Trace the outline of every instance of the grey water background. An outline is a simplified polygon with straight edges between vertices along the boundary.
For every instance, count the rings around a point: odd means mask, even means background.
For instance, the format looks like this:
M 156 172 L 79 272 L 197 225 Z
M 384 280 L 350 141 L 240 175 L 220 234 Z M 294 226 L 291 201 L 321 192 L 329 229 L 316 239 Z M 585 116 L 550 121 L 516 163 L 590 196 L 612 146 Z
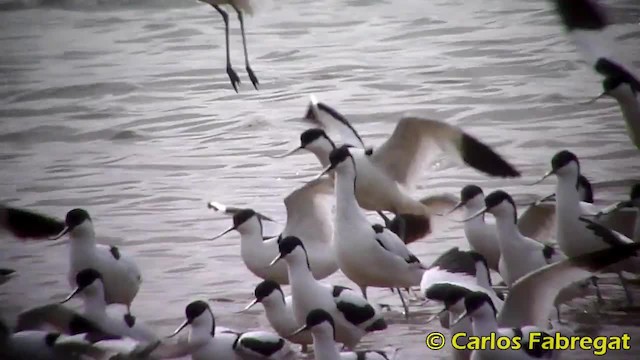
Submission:
M 260 309 L 241 315 L 233 314 L 251 300 L 253 288 L 259 281 L 240 262 L 238 233 L 213 242 L 205 240 L 230 225 L 230 220 L 205 208 L 207 200 L 254 208 L 285 221 L 282 198 L 320 170 L 311 153 L 276 161 L 269 157 L 297 146 L 299 133 L 308 126 L 300 121 L 311 93 L 346 114 L 370 144 L 380 144 L 403 114 L 423 115 L 459 125 L 493 146 L 524 173 L 522 180 L 493 179 L 445 160 L 425 175 L 415 197 L 445 192 L 457 194 L 461 186 L 473 182 L 489 189 L 503 188 L 519 199 L 531 199 L 553 191 L 553 179 L 534 187 L 524 186 L 548 170 L 550 157 L 558 150 L 569 149 L 581 156 L 583 172 L 596 184 L 596 199 L 603 205 L 625 197 L 640 171 L 640 154 L 629 142 L 617 104 L 609 98 L 587 106 L 580 104 L 601 92 L 600 78 L 584 63 L 563 30 L 548 0 L 425 1 L 417 0 L 300 0 L 259 2 L 255 16 L 246 19 L 250 59 L 262 86 L 254 91 L 244 69 L 239 24 L 232 16 L 232 60 L 243 81 L 239 95 L 232 91 L 225 72 L 223 23 L 214 9 L 193 1 L 161 0 L 109 0 L 27 1 L 1 0 L 0 10 L 0 199 L 8 204 L 31 208 L 63 218 L 69 209 L 82 206 L 92 214 L 98 235 L 136 257 L 143 271 L 144 283 L 133 307 L 134 313 L 166 335 L 183 320 L 185 304 L 195 299 L 216 298 L 212 305 L 218 324 L 244 329 L 269 327 Z M 26 308 L 62 299 L 69 289 L 66 281 L 68 243 L 23 243 L 3 234 L 0 243 L 0 266 L 15 268 L 20 275 L 0 288 L 0 316 L 10 320 Z M 625 299 L 617 283 L 613 282 L 603 288 L 611 303 L 597 312 L 594 297 L 574 301 L 562 312 L 573 330 L 582 335 L 632 335 L 633 350 L 606 354 L 611 359 L 638 359 L 640 339 L 639 318 L 616 309 Z M 373 300 L 392 304 L 387 331 L 364 338 L 362 348 L 400 347 L 399 359 L 448 359 L 448 351 L 429 351 L 424 345 L 425 334 L 439 329 L 438 323 L 423 324 L 437 306 L 413 306 L 414 317 L 407 323 L 399 312 L 399 302 L 388 290 L 373 289 L 370 294 Z M 640 69 L 640 3 L 634 0 L 604 1 L 612 10 L 620 53 Z M 460 227 L 444 223 L 429 239 L 410 246 L 425 264 L 452 246 L 467 247 Z M 583 359 L 595 356 L 580 351 L 567 354 L 563 358 Z M 325 281 L 353 285 L 339 273 Z

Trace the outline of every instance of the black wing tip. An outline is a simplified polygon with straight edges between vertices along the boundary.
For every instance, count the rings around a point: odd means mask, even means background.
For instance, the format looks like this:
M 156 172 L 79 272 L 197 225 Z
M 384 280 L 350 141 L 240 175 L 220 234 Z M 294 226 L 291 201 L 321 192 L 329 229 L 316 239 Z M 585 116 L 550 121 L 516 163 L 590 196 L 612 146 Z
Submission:
M 60 233 L 64 228 L 64 222 L 36 212 L 18 208 L 3 206 L 0 209 L 0 226 L 9 232 L 18 239 L 25 240 L 30 239 L 47 240 L 51 237 Z
M 466 274 L 472 276 L 476 276 L 476 265 L 475 260 L 469 252 L 461 251 L 456 247 L 454 247 L 441 255 L 432 263 L 431 267 L 437 267 L 448 272 Z
M 494 151 L 488 146 L 478 140 L 469 134 L 463 133 L 461 145 L 461 153 L 463 161 L 470 166 L 491 176 L 507 178 L 516 178 L 521 176 L 521 173 L 512 165 Z
M 588 0 L 556 0 L 555 3 L 557 11 L 561 18 L 564 25 L 568 31 L 579 30 L 601 30 L 608 26 L 609 23 L 604 10 L 599 4 L 594 1 Z
M 640 249 L 640 243 L 628 243 L 593 252 L 571 259 L 572 263 L 578 266 L 583 267 L 595 272 L 621 261 L 631 257 L 638 256 L 638 252 Z

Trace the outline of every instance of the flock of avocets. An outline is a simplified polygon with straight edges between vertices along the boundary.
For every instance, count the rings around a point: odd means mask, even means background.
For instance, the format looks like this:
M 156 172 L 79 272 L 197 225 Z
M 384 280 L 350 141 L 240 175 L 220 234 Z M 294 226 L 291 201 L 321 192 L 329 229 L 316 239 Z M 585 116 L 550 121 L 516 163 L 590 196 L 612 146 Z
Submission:
M 411 296 L 442 305 L 444 310 L 432 316 L 453 333 L 522 337 L 521 350 L 451 350 L 454 359 L 518 359 L 557 358 L 560 352 L 525 342 L 529 333 L 541 332 L 549 336 L 559 330 L 559 306 L 593 289 L 603 302 L 596 278 L 612 274 L 618 276 L 630 304 L 634 301 L 627 278 L 640 275 L 640 183 L 633 186 L 629 198 L 600 210 L 593 203 L 593 188 L 581 172 L 578 156 L 564 149 L 551 158 L 551 169 L 540 181 L 554 175 L 557 183 L 555 193 L 530 204 L 519 217 L 516 204 L 509 194 L 499 189 L 486 195 L 476 184 L 462 187 L 459 199 L 445 195 L 416 199 L 409 195 L 438 149 L 489 176 L 508 178 L 520 177 L 520 173 L 490 147 L 458 127 L 437 121 L 414 117 L 401 118 L 391 136 L 378 148 L 369 147 L 347 119 L 332 107 L 312 97 L 303 119 L 317 126 L 301 133 L 299 146 L 279 158 L 304 150 L 314 153 L 323 169 L 317 176 L 284 198 L 288 218 L 280 235 L 268 236 L 263 225 L 274 220 L 253 210 L 209 202 L 209 208 L 232 217 L 233 225 L 214 239 L 235 230 L 241 234 L 241 258 L 251 273 L 264 280 L 255 287 L 255 298 L 244 310 L 261 303 L 274 332 L 258 331 L 240 332 L 218 326 L 208 303 L 199 299 L 186 305 L 184 322 L 169 336 L 160 336 L 131 313 L 131 305 L 142 284 L 141 272 L 132 258 L 115 246 L 98 245 L 90 215 L 83 208 L 70 210 L 63 221 L 28 210 L 2 205 L 0 209 L 0 226 L 20 239 L 70 238 L 70 265 L 68 280 L 74 290 L 63 300 L 21 312 L 13 330 L 0 321 L 0 358 L 23 360 L 78 359 L 164 359 L 190 356 L 194 359 L 297 359 L 312 345 L 315 359 L 388 359 L 391 355 L 382 351 L 354 351 L 363 336 L 388 328 L 379 305 L 368 301 L 367 287 L 388 288 L 399 297 L 407 318 Z M 461 208 L 464 212 L 464 232 L 471 250 L 450 249 L 427 267 L 406 246 L 431 234 L 433 216 L 448 216 Z M 620 103 L 627 122 L 640 120 L 636 96 L 640 86 L 630 73 L 606 58 L 598 58 L 596 68 L 606 74 L 605 92 L 613 95 L 628 92 L 634 96 L 635 106 L 626 98 Z M 582 41 L 607 24 L 592 2 L 584 1 L 556 1 L 565 24 Z M 320 281 L 339 270 L 357 286 L 357 290 Z M 76 296 L 85 304 L 79 313 L 64 304 Z M 385 225 L 371 223 L 364 210 L 377 212 Z M 505 284 L 501 287 L 493 287 L 491 272 L 497 272 Z M 12 270 L 0 268 L 0 285 L 12 276 Z M 554 228 L 556 243 L 548 242 Z M 294 351 L 292 344 L 302 345 L 301 352 Z M 284 286 L 289 285 L 291 296 L 285 296 Z M 188 336 L 176 336 L 189 327 Z M 218 9 L 220 2 L 206 0 Z

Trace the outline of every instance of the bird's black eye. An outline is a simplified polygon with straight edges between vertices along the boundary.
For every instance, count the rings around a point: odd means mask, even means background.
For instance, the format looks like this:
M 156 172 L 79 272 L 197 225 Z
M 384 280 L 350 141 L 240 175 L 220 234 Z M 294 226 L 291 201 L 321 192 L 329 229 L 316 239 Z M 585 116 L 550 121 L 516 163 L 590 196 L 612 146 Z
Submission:
M 464 204 L 478 195 L 483 194 L 483 190 L 478 186 L 472 184 L 466 186 L 462 188 L 461 193 L 461 200 Z
M 332 166 L 335 166 L 344 161 L 348 158 L 352 156 L 351 155 L 349 151 L 349 146 L 345 145 L 342 146 L 333 150 L 330 154 L 329 159 L 331 163 Z
M 68 227 L 71 228 L 78 226 L 87 220 L 91 221 L 91 219 L 87 211 L 83 209 L 76 208 L 68 212 L 66 216 L 65 222 Z
M 561 168 L 574 161 L 579 165 L 578 157 L 573 153 L 567 150 L 563 150 L 555 154 L 551 160 L 552 170 L 556 171 Z
M 251 209 L 244 209 L 234 215 L 233 218 L 234 227 L 236 227 L 236 228 L 244 223 L 248 220 L 256 215 L 255 211 Z

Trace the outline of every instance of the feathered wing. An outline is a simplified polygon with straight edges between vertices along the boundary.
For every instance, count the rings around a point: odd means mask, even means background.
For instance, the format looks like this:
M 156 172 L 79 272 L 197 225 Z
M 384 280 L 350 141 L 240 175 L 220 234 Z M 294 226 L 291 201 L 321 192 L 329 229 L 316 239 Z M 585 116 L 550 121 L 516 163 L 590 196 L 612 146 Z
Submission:
M 414 263 L 417 265 L 421 266 L 420 261 L 408 248 L 406 245 L 397 235 L 387 228 L 382 228 L 383 231 L 375 234 L 375 238 L 381 247 L 390 253 L 401 258 L 408 263 Z
M 314 125 L 323 128 L 333 138 L 338 134 L 344 144 L 364 149 L 366 148 L 364 142 L 359 134 L 351 124 L 347 118 L 336 110 L 325 103 L 318 102 L 315 96 L 311 95 L 311 99 L 304 119 Z
M 281 236 L 296 236 L 304 239 L 307 234 L 323 234 L 317 240 L 327 242 L 331 242 L 333 229 L 332 222 L 332 211 L 333 183 L 330 178 L 323 177 L 309 182 L 290 193 L 284 200 L 287 216 L 287 221 Z
M 544 203 L 530 205 L 521 215 L 518 219 L 517 225 L 521 234 L 525 236 L 543 243 L 550 239 L 555 232 L 555 214 L 556 208 L 554 202 L 542 202 Z
M 603 250 L 568 259 L 546 266 L 526 275 L 514 283 L 498 317 L 499 325 L 505 327 L 518 327 L 530 325 L 546 328 L 549 315 L 553 308 L 555 299 L 561 290 L 574 283 L 588 278 L 600 270 L 608 266 L 630 257 L 635 256 L 640 244 L 633 243 L 616 246 Z M 535 297 L 530 296 L 535 293 Z
M 413 188 L 418 178 L 427 166 L 436 160 L 438 154 L 442 151 L 478 170 L 492 176 L 511 177 L 520 176 L 519 172 L 510 164 L 488 146 L 455 126 L 439 121 L 414 117 L 407 117 L 400 120 L 391 136 L 379 147 L 372 152 L 371 159 L 375 164 L 385 169 L 388 174 L 396 181 L 409 188 Z
M 64 229 L 65 225 L 63 221 L 52 217 L 28 210 L 7 206 L 0 203 L 0 227 L 9 232 L 19 239 L 31 239 L 46 240 L 58 234 Z

